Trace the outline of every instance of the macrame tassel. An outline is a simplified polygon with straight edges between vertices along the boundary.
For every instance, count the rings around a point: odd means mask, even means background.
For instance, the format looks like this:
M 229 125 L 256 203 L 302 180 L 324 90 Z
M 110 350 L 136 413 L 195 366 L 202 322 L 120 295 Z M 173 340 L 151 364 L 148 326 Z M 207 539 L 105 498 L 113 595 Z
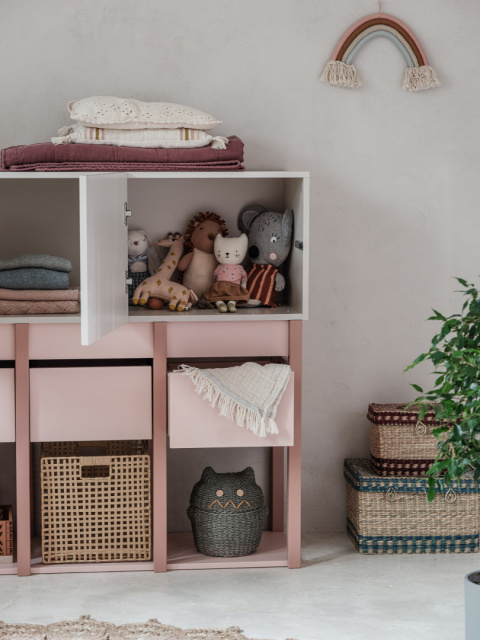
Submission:
M 340 61 L 330 60 L 327 64 L 321 77 L 322 81 L 328 84 L 349 88 L 355 88 L 362 85 L 354 65 L 348 65 Z
M 403 88 L 409 91 L 417 91 L 436 87 L 440 85 L 440 82 L 434 69 L 429 66 L 422 66 L 420 67 L 406 68 L 404 77 Z
M 62 136 L 60 137 L 53 137 L 52 136 L 51 141 L 54 145 L 69 144 L 71 143 L 71 137 L 69 136 Z
M 69 134 L 72 128 L 71 126 L 64 126 L 58 130 L 59 137 L 55 137 L 51 138 L 51 142 L 55 145 L 66 144 L 71 144 L 71 137 L 67 134 Z
M 211 147 L 214 149 L 226 149 L 226 146 L 228 142 L 228 138 L 220 136 L 213 136 Z

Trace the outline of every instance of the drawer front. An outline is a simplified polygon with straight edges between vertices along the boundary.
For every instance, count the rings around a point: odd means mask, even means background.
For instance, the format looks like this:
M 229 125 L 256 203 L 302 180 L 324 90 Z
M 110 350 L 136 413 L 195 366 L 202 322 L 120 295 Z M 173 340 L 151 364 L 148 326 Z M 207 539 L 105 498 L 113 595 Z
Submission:
M 78 359 L 111 358 L 149 358 L 153 356 L 153 332 L 151 323 L 126 324 L 88 346 L 82 346 L 80 324 L 30 324 L 30 359 Z
M 294 408 L 294 375 L 292 371 L 289 382 L 279 405 L 275 421 L 279 430 L 278 434 L 261 438 L 244 428 L 238 426 L 236 422 L 221 416 L 218 407 L 211 407 L 210 402 L 197 393 L 191 379 L 186 376 L 175 373 L 168 374 L 168 406 L 170 447 L 175 448 L 196 448 L 282 446 L 293 446 Z
M 168 323 L 167 334 L 167 356 L 171 358 L 237 357 L 288 356 L 288 321 L 270 321 L 254 322 L 242 321 L 228 322 L 227 317 L 224 322 L 172 323 Z
M 0 325 L 0 360 L 11 360 L 15 359 L 15 333 L 13 325 Z
M 31 438 L 32 442 L 144 439 L 150 439 L 152 435 L 152 426 L 151 391 L 152 379 L 150 367 L 118 367 L 39 368 L 30 370 L 31 414 Z
M 15 442 L 15 380 L 14 369 L 6 369 L 0 369 L 0 405 L 1 409 L 0 430 L 0 442 L 4 443 L 9 442 Z

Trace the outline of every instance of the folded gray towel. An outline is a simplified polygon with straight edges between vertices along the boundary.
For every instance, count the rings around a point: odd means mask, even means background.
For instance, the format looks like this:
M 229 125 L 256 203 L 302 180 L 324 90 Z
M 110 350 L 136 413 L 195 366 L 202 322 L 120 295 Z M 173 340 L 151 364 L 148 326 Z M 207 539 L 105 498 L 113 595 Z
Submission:
M 65 272 L 41 268 L 17 268 L 15 269 L 0 271 L 0 287 L 8 289 L 43 289 L 47 290 L 58 289 L 69 289 L 69 274 Z
M 72 265 L 71 261 L 65 258 L 42 254 L 26 254 L 10 258 L 0 258 L 0 271 L 10 269 L 29 268 L 31 267 L 49 269 L 65 272 L 72 272 Z

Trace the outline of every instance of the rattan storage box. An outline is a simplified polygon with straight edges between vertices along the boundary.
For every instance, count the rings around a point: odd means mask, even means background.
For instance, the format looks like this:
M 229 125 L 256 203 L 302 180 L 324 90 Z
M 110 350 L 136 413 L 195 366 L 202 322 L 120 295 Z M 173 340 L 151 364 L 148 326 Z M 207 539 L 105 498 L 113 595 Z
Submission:
M 374 472 L 369 461 L 365 459 L 346 459 L 343 464 L 347 490 L 347 533 L 358 552 L 365 554 L 465 553 L 479 552 L 479 506 L 478 485 L 473 479 L 473 471 L 464 476 L 459 486 L 456 480 L 444 494 L 438 494 L 432 503 L 427 502 L 427 478 L 396 477 L 382 478 Z
M 0 563 L 9 563 L 13 562 L 13 523 L 12 506 L 8 505 L 0 505 Z
M 42 559 L 44 563 L 71 563 L 150 560 L 151 554 L 151 506 L 150 483 L 150 457 L 146 455 L 119 455 L 114 456 L 80 457 L 43 457 L 41 462 Z
M 407 404 L 372 404 L 368 408 L 367 418 L 372 423 L 370 429 L 370 457 L 373 469 L 380 476 L 423 476 L 433 463 L 436 457 L 438 440 L 432 433 L 433 429 L 441 424 L 436 418 L 433 410 L 427 412 L 423 419 L 419 421 L 419 409 L 413 406 L 406 409 Z

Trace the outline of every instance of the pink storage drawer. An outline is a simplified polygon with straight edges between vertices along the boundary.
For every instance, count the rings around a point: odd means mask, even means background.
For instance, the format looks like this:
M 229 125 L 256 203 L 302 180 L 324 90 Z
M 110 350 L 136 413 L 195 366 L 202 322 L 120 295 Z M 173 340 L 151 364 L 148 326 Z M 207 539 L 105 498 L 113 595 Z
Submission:
M 227 318 L 225 322 L 198 322 L 194 324 L 187 322 L 168 323 L 167 333 L 167 357 L 171 358 L 234 357 L 244 357 L 253 358 L 265 356 L 288 356 L 289 350 L 288 327 L 288 321 L 267 321 L 257 322 L 239 321 L 229 322 Z
M 106 440 L 147 439 L 152 438 L 152 403 L 151 388 L 152 384 L 151 367 L 145 366 L 117 366 L 119 367 L 37 368 L 30 369 L 30 421 L 31 441 L 36 442 L 81 440 L 85 441 Z
M 153 356 L 153 331 L 151 323 L 127 324 L 112 332 L 89 346 L 81 346 L 80 324 L 31 324 L 29 329 L 30 339 L 30 359 L 90 359 L 113 358 L 149 358 Z
M 15 357 L 15 336 L 14 325 L 8 324 L 0 325 L 0 360 L 13 360 Z
M 1 409 L 0 428 L 0 442 L 4 443 L 9 442 L 15 442 L 15 376 L 13 368 L 0 369 L 0 405 Z
M 221 416 L 217 407 L 211 407 L 210 402 L 196 392 L 193 382 L 186 376 L 176 373 L 168 373 L 168 406 L 170 447 L 175 448 L 256 447 L 263 446 L 293 446 L 294 416 L 294 375 L 292 371 L 289 382 L 278 408 L 276 422 L 280 433 L 261 438 L 244 428 L 240 427 L 233 421 Z

